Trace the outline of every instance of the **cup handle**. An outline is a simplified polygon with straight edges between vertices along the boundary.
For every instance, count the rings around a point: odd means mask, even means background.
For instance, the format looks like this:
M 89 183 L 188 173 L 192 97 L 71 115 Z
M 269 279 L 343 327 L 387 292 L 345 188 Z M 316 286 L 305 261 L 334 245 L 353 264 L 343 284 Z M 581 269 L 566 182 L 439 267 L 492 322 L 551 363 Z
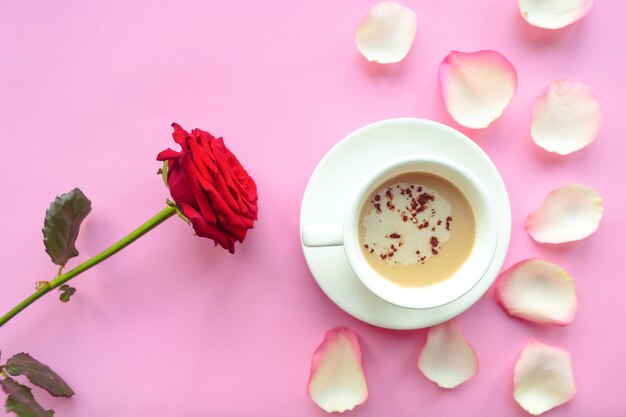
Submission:
M 302 228 L 302 241 L 304 246 L 309 247 L 320 247 L 343 246 L 343 224 L 339 223 L 333 224 L 326 224 L 306 226 Z

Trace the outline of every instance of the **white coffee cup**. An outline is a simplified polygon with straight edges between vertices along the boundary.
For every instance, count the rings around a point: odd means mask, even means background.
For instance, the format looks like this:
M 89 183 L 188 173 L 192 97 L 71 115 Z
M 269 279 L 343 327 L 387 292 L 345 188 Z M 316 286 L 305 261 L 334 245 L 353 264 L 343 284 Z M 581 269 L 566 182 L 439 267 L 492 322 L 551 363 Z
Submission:
M 401 307 L 416 309 L 424 309 L 438 307 L 454 301 L 465 294 L 479 282 L 491 263 L 496 249 L 498 234 L 497 216 L 487 190 L 470 171 L 451 160 L 428 155 L 409 155 L 395 160 L 379 169 L 363 182 L 350 197 L 342 223 L 305 226 L 302 231 L 302 243 L 308 247 L 343 246 L 349 263 L 355 274 L 370 291 L 384 300 Z M 473 210 L 476 224 L 475 241 L 470 254 L 461 266 L 449 277 L 432 285 L 421 287 L 403 287 L 385 278 L 370 267 L 361 250 L 358 236 L 360 212 L 368 196 L 383 183 L 387 180 L 406 173 L 427 173 L 436 175 L 449 181 L 464 194 Z

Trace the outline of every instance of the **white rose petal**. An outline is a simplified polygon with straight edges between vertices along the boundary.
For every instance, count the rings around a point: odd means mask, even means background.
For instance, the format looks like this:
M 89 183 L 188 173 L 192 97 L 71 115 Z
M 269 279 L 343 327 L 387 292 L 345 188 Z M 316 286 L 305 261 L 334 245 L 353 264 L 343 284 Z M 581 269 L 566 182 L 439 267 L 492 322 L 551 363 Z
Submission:
M 602 199 L 593 189 L 577 184 L 570 184 L 551 191 L 539 209 L 529 215 L 525 223 L 525 227 L 530 236 L 537 242 L 554 244 L 575 241 L 588 237 L 596 231 L 599 226 L 603 213 Z
M 576 291 L 572 277 L 563 269 L 556 265 L 540 260 L 532 259 L 517 263 L 499 276 L 495 286 L 495 296 L 498 301 L 511 316 L 517 317 L 541 324 L 565 325 L 573 321 L 577 308 Z
M 342 412 L 350 410 L 363 403 L 368 398 L 368 390 L 362 366 L 361 350 L 356 334 L 349 329 L 342 327 L 332 328 L 327 332 L 323 341 L 313 354 L 310 377 L 308 384 L 308 392 L 311 399 L 320 407 L 328 412 Z
M 383 64 L 399 62 L 407 55 L 413 43 L 417 29 L 417 16 L 412 10 L 396 1 L 385 1 L 374 5 L 358 24 L 355 35 L 357 47 L 363 56 L 369 61 Z
M 461 333 L 454 320 L 432 327 L 429 329 L 426 343 L 421 352 L 418 361 L 418 367 L 426 377 L 440 386 L 447 389 L 453 388 L 473 377 L 478 373 L 478 358 L 474 350 Z
M 524 348 L 515 366 L 514 373 L 514 397 L 520 406 L 533 415 L 538 415 L 569 401 L 575 396 L 577 391 L 575 386 L 572 369 L 571 357 L 569 353 L 562 349 L 546 345 L 537 341 L 533 341 Z
M 599 132 L 602 120 L 602 115 L 600 107 L 590 90 L 585 84 L 564 79 L 552 82 L 545 93 L 539 98 L 534 107 L 531 125 L 531 136 L 536 144 L 547 151 L 565 155 L 584 148 L 595 140 Z
M 503 111 L 509 104 L 517 88 L 517 73 L 512 64 L 500 53 L 488 50 L 467 53 L 453 51 L 442 61 L 439 71 L 440 86 L 446 108 L 450 114 L 459 124 L 473 129 L 485 128 L 502 115 Z
M 528 23 L 534 26 L 547 29 L 558 29 L 569 25 L 583 18 L 590 10 L 593 4 L 593 0 L 518 0 L 519 9 L 522 16 Z

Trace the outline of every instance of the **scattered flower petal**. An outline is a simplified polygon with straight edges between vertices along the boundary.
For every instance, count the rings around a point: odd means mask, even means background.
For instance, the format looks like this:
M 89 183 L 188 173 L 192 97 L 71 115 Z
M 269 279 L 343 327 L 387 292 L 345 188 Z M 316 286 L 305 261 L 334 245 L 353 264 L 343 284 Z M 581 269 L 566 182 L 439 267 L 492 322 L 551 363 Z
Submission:
M 496 282 L 495 291 L 496 298 L 508 313 L 512 316 L 542 324 L 565 325 L 573 321 L 577 308 L 576 291 L 572 277 L 563 269 L 556 265 L 541 260 L 531 259 L 516 264 L 501 274 Z
M 539 209 L 529 215 L 525 223 L 525 227 L 530 236 L 537 242 L 555 244 L 574 241 L 588 237 L 597 230 L 603 213 L 602 199 L 593 189 L 577 184 L 570 184 L 551 191 Z
M 413 43 L 417 29 L 417 16 L 412 10 L 396 1 L 385 1 L 374 5 L 358 24 L 355 35 L 357 47 L 363 56 L 369 61 L 383 64 L 400 62 L 407 54 Z
M 439 77 L 441 89 L 446 107 L 451 116 L 461 125 L 471 128 L 484 128 L 488 126 L 501 115 L 510 102 L 517 88 L 517 73 L 512 64 L 500 53 L 488 50 L 466 53 L 453 51 L 442 61 L 439 71 Z
M 576 390 L 572 370 L 571 356 L 568 352 L 562 349 L 546 345 L 537 341 L 533 341 L 524 348 L 515 366 L 514 375 L 514 397 L 520 406 L 532 415 L 538 415 L 569 401 L 575 396 Z
M 519 9 L 522 16 L 528 23 L 534 26 L 547 29 L 558 29 L 569 25 L 583 18 L 590 10 L 593 4 L 593 0 L 518 0 Z
M 446 389 L 453 388 L 470 379 L 478 373 L 478 358 L 474 350 L 461 333 L 453 319 L 442 324 L 430 328 L 428 332 L 427 341 L 420 354 L 418 361 L 418 367 L 427 378 L 436 383 L 441 387 Z
M 360 346 L 356 334 L 346 327 L 336 327 L 327 332 L 323 341 L 313 354 L 308 390 L 310 398 L 319 406 L 327 412 L 343 412 L 352 409 L 356 406 L 362 404 L 368 397 L 367 385 L 362 367 Z
M 600 107 L 587 85 L 565 79 L 552 82 L 545 93 L 539 98 L 534 107 L 531 125 L 531 135 L 536 144 L 548 151 L 563 155 L 582 149 L 594 141 L 601 127 L 602 115 Z

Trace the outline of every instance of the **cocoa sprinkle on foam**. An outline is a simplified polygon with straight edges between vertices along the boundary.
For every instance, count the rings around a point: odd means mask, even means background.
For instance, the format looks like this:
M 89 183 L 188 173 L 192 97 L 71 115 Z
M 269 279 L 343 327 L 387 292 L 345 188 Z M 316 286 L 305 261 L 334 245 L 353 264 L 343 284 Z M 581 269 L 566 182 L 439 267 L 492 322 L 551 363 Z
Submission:
M 424 263 L 432 256 L 438 255 L 443 244 L 449 239 L 452 220 L 450 203 L 433 190 L 419 184 L 413 184 L 403 181 L 378 189 L 370 201 L 371 209 L 364 217 L 363 222 L 366 232 L 362 245 L 368 252 L 377 256 L 391 265 Z

